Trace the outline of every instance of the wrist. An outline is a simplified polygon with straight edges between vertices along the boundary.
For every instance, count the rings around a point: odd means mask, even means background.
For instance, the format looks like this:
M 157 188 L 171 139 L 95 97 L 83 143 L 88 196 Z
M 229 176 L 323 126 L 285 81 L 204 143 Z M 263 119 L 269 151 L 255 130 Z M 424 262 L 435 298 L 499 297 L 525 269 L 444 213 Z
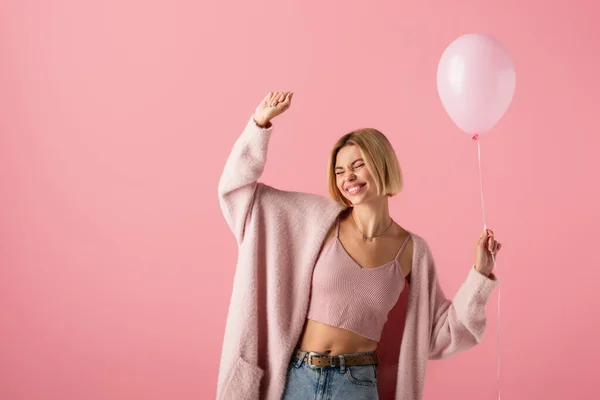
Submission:
M 484 271 L 476 266 L 474 266 L 474 269 L 479 273 L 487 277 L 489 277 L 491 273 L 491 271 L 487 272 L 489 271 Z
M 258 118 L 254 116 L 253 115 L 253 119 L 256 125 L 261 128 L 269 128 L 271 125 L 270 121 L 266 119 L 262 118 Z

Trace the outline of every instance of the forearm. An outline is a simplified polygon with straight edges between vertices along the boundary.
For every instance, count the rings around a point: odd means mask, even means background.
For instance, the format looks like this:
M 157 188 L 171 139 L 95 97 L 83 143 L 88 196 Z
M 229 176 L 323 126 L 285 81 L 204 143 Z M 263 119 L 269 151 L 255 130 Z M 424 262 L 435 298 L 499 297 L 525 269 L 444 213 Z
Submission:
M 237 139 L 227 160 L 218 185 L 219 202 L 225 219 L 239 242 L 242 240 L 246 218 L 252 203 L 258 180 L 263 173 L 267 157 L 268 146 L 273 126 L 269 121 L 267 127 L 258 126 L 252 117 L 248 122 L 243 132 Z
M 436 359 L 444 358 L 461 352 L 474 346 L 482 341 L 486 328 L 486 306 L 492 291 L 498 283 L 496 279 L 492 279 L 472 268 L 466 280 L 461 286 L 452 300 L 446 299 L 438 283 L 435 284 L 436 288 L 432 294 L 436 305 L 434 313 L 430 351 L 430 359 Z

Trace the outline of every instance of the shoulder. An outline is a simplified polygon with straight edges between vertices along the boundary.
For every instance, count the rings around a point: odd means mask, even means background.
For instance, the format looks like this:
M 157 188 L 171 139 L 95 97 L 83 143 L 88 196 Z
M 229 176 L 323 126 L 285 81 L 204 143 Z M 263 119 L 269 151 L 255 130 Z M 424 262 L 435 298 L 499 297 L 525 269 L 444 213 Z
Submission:
M 420 271 L 427 270 L 433 261 L 433 255 L 428 241 L 422 236 L 412 231 L 408 230 L 408 232 L 410 239 L 407 244 L 406 251 L 411 254 L 411 265 L 412 267 L 411 274 L 413 276 L 416 268 Z
M 430 252 L 430 248 L 428 243 L 426 239 L 422 236 L 412 231 L 408 230 L 407 231 L 411 238 L 410 242 L 413 246 L 415 255 L 421 258 L 425 253 Z
M 415 246 L 415 235 L 404 227 L 394 222 L 394 230 L 392 234 L 397 242 L 398 241 L 404 247 L 399 257 L 399 263 L 403 273 L 410 285 L 415 257 L 415 249 L 418 249 L 418 246 Z

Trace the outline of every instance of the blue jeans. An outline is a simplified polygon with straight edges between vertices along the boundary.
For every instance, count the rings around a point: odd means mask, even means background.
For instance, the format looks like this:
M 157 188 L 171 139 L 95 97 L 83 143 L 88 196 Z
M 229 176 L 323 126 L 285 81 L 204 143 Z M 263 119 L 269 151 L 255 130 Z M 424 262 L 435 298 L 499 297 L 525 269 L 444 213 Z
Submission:
M 286 386 L 281 400 L 359 400 L 378 400 L 377 375 L 377 365 L 360 365 L 332 367 L 311 368 L 303 358 L 309 352 L 303 351 L 300 357 L 293 356 L 288 365 Z M 370 355 L 376 352 L 372 352 L 345 354 L 345 356 Z

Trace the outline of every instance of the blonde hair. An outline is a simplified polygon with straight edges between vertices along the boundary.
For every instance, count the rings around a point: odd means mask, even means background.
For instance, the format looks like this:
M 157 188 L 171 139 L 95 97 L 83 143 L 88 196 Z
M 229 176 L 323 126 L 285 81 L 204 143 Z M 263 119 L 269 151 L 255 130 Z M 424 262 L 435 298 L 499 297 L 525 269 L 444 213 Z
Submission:
M 328 166 L 328 188 L 330 196 L 339 203 L 345 206 L 350 206 L 351 204 L 338 189 L 336 180 L 335 169 L 335 165 L 338 152 L 345 146 L 354 145 L 359 147 L 362 157 L 375 183 L 378 195 L 385 195 L 391 197 L 395 195 L 401 191 L 403 187 L 403 181 L 401 169 L 395 152 L 391 144 L 385 135 L 377 129 L 371 128 L 362 128 L 346 134 L 337 141 L 331 151 Z

